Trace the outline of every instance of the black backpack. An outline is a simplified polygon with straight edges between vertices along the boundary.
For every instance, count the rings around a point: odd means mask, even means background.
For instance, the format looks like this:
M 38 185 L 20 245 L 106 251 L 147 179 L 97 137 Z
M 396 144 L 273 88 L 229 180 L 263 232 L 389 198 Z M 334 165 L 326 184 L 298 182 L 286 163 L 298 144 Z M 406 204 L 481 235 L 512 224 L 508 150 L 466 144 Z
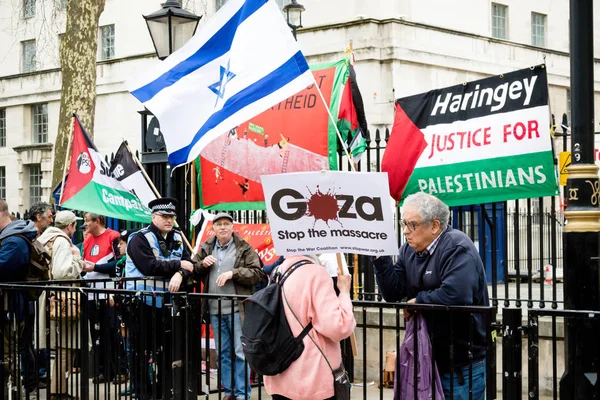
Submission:
M 242 326 L 242 334 L 241 339 L 244 355 L 250 366 L 256 373 L 267 376 L 277 375 L 287 369 L 293 362 L 299 358 L 304 349 L 303 339 L 313 327 L 310 322 L 297 337 L 293 336 L 286 317 L 282 295 L 282 286 L 286 279 L 298 268 L 312 261 L 304 260 L 296 263 L 282 274 L 278 273 L 273 275 L 270 285 L 256 293 L 244 301 L 245 309 L 245 317 Z
M 22 238 L 28 245 L 30 257 L 27 267 L 27 273 L 24 280 L 28 282 L 42 284 L 41 281 L 46 281 L 50 279 L 50 270 L 51 256 L 46 247 L 36 240 L 32 241 L 22 234 L 12 234 L 3 238 L 0 242 L 0 246 L 5 239 L 12 236 L 16 236 Z M 23 294 L 26 300 L 34 301 L 38 299 L 42 291 L 38 289 L 31 288 L 23 291 Z

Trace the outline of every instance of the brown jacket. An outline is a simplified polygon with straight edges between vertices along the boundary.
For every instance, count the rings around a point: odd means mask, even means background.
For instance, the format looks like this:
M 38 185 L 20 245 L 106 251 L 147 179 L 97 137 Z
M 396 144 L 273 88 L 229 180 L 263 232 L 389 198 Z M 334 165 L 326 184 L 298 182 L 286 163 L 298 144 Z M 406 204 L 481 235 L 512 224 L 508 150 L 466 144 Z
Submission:
M 233 238 L 236 248 L 236 256 L 232 278 L 237 295 L 250 295 L 254 293 L 256 284 L 262 280 L 264 276 L 257 253 L 253 248 L 236 233 L 234 231 Z M 206 242 L 201 244 L 198 252 L 192 259 L 194 266 L 194 275 L 202 281 L 203 285 L 203 293 L 210 293 L 210 287 L 209 276 L 210 268 L 205 268 L 202 264 L 203 259 L 212 254 L 215 248 L 216 237 L 212 235 Z M 243 319 L 244 315 L 244 310 L 241 300 L 239 306 L 240 317 Z M 203 313 L 207 312 L 207 306 L 208 302 L 205 301 L 202 307 Z

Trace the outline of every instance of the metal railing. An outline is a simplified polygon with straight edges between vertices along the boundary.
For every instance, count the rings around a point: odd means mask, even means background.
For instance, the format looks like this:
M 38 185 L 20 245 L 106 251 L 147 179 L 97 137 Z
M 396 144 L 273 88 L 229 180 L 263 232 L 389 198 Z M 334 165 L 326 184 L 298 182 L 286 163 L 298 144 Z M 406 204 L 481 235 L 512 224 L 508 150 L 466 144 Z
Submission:
M 132 398 L 195 399 L 199 396 L 224 395 L 220 381 L 224 370 L 219 354 L 225 333 L 209 324 L 202 311 L 210 300 L 224 303 L 224 314 L 247 296 L 222 296 L 194 293 L 171 293 L 160 291 L 161 278 L 151 279 L 97 280 L 94 288 L 87 287 L 90 282 L 74 281 L 49 282 L 44 286 L 15 283 L 0 284 L 4 307 L 0 328 L 4 339 L 0 356 L 4 360 L 0 375 L 5 390 L 0 392 L 0 399 L 31 398 L 62 398 L 99 399 Z M 426 315 L 430 324 L 443 324 L 447 327 L 450 346 L 443 346 L 450 362 L 450 372 L 459 370 L 455 358 L 454 332 L 464 329 L 472 338 L 476 316 L 481 315 L 485 320 L 488 355 L 486 360 L 488 400 L 496 397 L 495 344 L 493 337 L 495 309 L 491 307 L 450 307 L 355 301 L 357 355 L 353 355 L 350 341 L 343 341 L 341 346 L 345 365 L 353 382 L 353 398 L 386 398 L 390 380 L 385 361 L 386 351 L 398 351 L 405 333 L 404 319 L 400 317 L 405 308 Z M 251 386 L 258 398 L 266 396 L 261 377 L 248 371 Z M 23 300 L 22 293 L 36 289 L 40 298 L 30 302 Z M 440 336 L 432 335 L 434 354 L 439 348 Z M 46 386 L 42 385 L 42 369 L 47 373 Z M 124 290 L 128 283 L 139 285 L 133 290 Z M 464 353 L 473 354 L 473 341 Z M 373 381 L 380 382 L 379 388 L 368 384 Z

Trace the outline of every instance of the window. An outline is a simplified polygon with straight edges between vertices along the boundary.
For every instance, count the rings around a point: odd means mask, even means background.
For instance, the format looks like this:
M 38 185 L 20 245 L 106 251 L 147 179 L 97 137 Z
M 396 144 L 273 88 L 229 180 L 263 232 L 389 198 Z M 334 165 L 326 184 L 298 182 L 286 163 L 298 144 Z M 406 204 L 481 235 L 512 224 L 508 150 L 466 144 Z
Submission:
M 57 45 L 58 51 L 57 58 L 59 67 L 61 64 L 61 54 L 60 54 L 62 42 L 64 38 L 64 33 L 60 34 L 58 34 L 58 47 Z
M 23 0 L 23 18 L 31 18 L 35 16 L 36 6 L 36 0 Z
M 42 177 L 41 164 L 30 164 L 29 167 L 29 197 L 30 205 L 35 203 L 41 201 L 42 197 L 42 189 L 41 185 Z
M 215 0 L 215 9 L 218 11 L 227 1 L 228 0 Z
M 33 139 L 33 143 L 46 143 L 48 140 L 48 111 L 47 104 L 37 104 L 32 106 L 32 119 Z
M 35 40 L 22 41 L 22 73 L 32 72 L 36 70 L 36 44 Z
M 531 17 L 531 31 L 532 37 L 531 42 L 532 46 L 545 47 L 546 43 L 545 37 L 546 19 L 546 15 L 536 13 L 532 12 Z
M 115 29 L 114 25 L 110 25 L 101 27 L 101 51 L 100 60 L 109 60 L 115 58 L 115 50 L 114 46 L 115 42 Z
M 4 109 L 0 109 L 0 147 L 5 147 L 6 145 L 6 110 Z
M 492 3 L 492 37 L 502 39 L 507 39 L 507 13 L 508 7 L 500 4 Z
M 0 199 L 6 199 L 6 167 L 2 166 L 1 168 L 0 166 Z

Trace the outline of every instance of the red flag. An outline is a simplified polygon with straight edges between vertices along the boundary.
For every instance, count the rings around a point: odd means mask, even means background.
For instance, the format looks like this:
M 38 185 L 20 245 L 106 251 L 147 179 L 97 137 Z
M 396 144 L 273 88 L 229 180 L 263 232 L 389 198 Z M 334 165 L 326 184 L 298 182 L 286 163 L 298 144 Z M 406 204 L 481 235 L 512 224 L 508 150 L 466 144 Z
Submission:
M 64 187 L 63 195 L 60 200 L 61 204 L 64 203 L 76 194 L 92 181 L 96 167 L 90 151 L 98 151 L 80 122 L 77 115 L 73 114 L 73 124 L 71 156 L 70 160 L 69 175 Z
M 396 103 L 394 125 L 383 156 L 381 170 L 388 173 L 388 177 L 391 195 L 395 200 L 400 201 L 402 197 L 402 193 L 405 187 L 408 182 L 418 160 L 427 146 L 423 133 L 421 131 L 407 115 L 400 105 Z

